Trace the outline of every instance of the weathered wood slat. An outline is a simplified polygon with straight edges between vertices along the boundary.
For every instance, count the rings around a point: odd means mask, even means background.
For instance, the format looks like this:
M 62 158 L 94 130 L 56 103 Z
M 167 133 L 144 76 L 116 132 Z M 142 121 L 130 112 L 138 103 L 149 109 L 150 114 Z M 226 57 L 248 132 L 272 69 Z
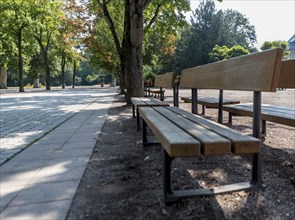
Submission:
M 175 124 L 175 126 L 179 127 L 199 141 L 201 142 L 201 153 L 204 155 L 218 155 L 227 154 L 231 153 L 231 141 L 219 135 L 212 131 L 208 130 L 200 125 L 189 120 L 187 118 L 181 117 L 170 110 L 166 108 L 162 107 L 156 107 L 154 109 L 166 118 L 171 121 Z
M 281 71 L 278 86 L 278 88 L 295 88 L 295 59 L 291 59 L 293 60 L 286 60 L 282 62 Z
M 174 87 L 174 83 L 176 75 L 175 73 L 171 72 L 168 73 L 160 75 L 157 76 L 155 80 L 155 86 L 157 87 L 168 88 L 172 88 Z
M 157 106 L 169 106 L 169 103 L 160 101 L 160 100 L 152 98 L 136 97 L 132 97 L 131 100 L 132 104 L 137 107 L 142 106 L 150 106 L 148 107 Z
M 219 104 L 219 99 L 210 97 L 198 97 L 198 104 L 206 106 L 208 108 L 218 108 Z M 234 104 L 239 104 L 240 102 L 241 101 L 229 100 L 224 99 L 223 101 L 223 105 Z M 183 102 L 191 103 L 192 101 L 191 97 L 181 97 L 181 100 L 185 101 Z
M 153 108 L 145 108 L 139 107 L 139 111 L 142 117 L 158 139 L 168 154 L 172 157 L 200 156 L 201 154 L 200 149 L 201 151 L 201 143 L 190 135 L 184 131 L 162 115 L 154 110 Z
M 263 104 L 261 108 L 261 116 L 262 120 L 269 121 L 295 127 L 295 109 L 280 106 L 276 106 L 268 105 Z M 252 103 L 245 103 L 247 104 L 230 105 L 224 106 L 223 110 L 237 115 L 241 115 L 251 117 L 253 116 L 253 107 Z
M 196 123 L 197 123 L 207 129 L 213 131 L 218 134 L 230 140 L 231 140 L 232 144 L 232 149 L 231 149 L 233 153 L 241 154 L 248 153 L 256 153 L 260 151 L 260 143 L 259 139 L 244 135 L 239 132 L 229 128 L 223 125 L 205 119 L 205 118 L 201 117 L 180 109 L 171 107 L 168 107 L 170 110 L 178 114 L 182 117 L 184 117 Z
M 180 87 L 183 88 L 216 89 L 231 90 L 258 91 L 275 91 L 278 86 L 282 55 L 283 53 L 282 49 L 276 48 L 278 49 L 269 50 L 258 53 L 230 59 L 225 61 L 218 62 L 200 66 L 183 70 L 181 76 Z

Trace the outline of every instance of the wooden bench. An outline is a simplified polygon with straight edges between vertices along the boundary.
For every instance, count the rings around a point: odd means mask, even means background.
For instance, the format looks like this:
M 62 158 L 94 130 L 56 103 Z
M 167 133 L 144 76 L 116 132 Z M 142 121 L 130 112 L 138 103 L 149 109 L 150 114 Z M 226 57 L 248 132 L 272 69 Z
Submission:
M 261 171 L 260 146 L 260 124 L 261 114 L 260 110 L 261 104 L 261 91 L 274 91 L 277 86 L 280 69 L 282 54 L 281 48 L 262 52 L 215 63 L 188 69 L 182 71 L 180 86 L 182 88 L 192 88 L 192 93 L 197 89 L 218 89 L 237 90 L 254 91 L 253 137 L 242 134 L 235 130 L 180 109 L 175 107 L 166 107 L 138 108 L 143 120 L 143 145 L 147 147 L 150 143 L 147 139 L 147 125 L 161 144 L 163 153 L 163 194 L 165 203 L 174 202 L 182 198 L 215 194 L 263 187 Z M 251 180 L 246 182 L 237 183 L 221 186 L 217 186 L 212 189 L 207 189 L 203 188 L 191 190 L 172 190 L 171 185 L 171 164 L 174 158 L 179 157 L 192 157 L 216 155 L 223 155 L 225 154 L 249 154 L 253 155 Z
M 266 121 L 268 121 L 285 125 L 295 127 L 295 109 L 293 108 L 281 106 L 277 106 L 266 104 L 262 104 L 261 109 L 262 128 L 261 132 L 263 136 L 266 136 Z M 282 61 L 282 64 L 278 88 L 295 88 L 295 59 Z M 232 116 L 246 116 L 253 117 L 253 103 L 242 103 L 244 104 L 232 105 L 223 106 L 223 110 L 229 113 L 229 123 L 232 123 Z
M 139 97 L 133 97 L 131 98 L 133 114 L 133 118 L 137 117 L 137 129 L 139 129 L 140 125 L 140 115 L 139 110 L 138 112 L 139 107 L 147 107 L 164 106 L 168 106 L 170 105 L 166 102 L 161 101 L 157 99 L 151 97 L 147 98 Z M 174 86 L 178 85 L 175 81 L 176 77 L 176 73 L 170 72 L 165 74 L 159 75 L 156 78 L 157 85 L 161 86 L 160 88 L 163 92 L 162 88 L 173 88 L 173 95 L 174 105 L 176 105 L 176 98 L 178 101 L 178 89 Z M 135 117 L 135 113 L 136 111 L 136 115 Z M 164 100 L 164 95 L 163 98 Z
M 154 88 L 150 87 L 147 90 L 148 96 L 150 96 L 150 94 L 153 94 L 155 98 L 159 98 L 162 101 L 164 101 L 165 96 L 164 98 L 165 89 L 163 88 L 168 88 L 172 89 L 174 87 L 176 74 L 172 72 L 168 72 L 170 73 L 167 73 L 159 75 L 156 76 L 155 81 Z
M 164 106 L 169 106 L 169 103 L 160 101 L 160 100 L 153 98 L 136 97 L 132 97 L 131 99 L 132 105 L 133 114 L 133 118 L 137 117 L 137 129 L 139 129 L 140 125 L 140 120 L 139 107 L 147 107 Z M 135 113 L 136 111 L 136 115 L 135 117 Z
M 201 115 L 205 115 L 205 108 L 219 108 L 219 104 L 220 100 L 216 98 L 210 97 L 198 97 L 198 103 L 196 104 L 202 105 L 202 111 Z M 240 101 L 234 100 L 229 100 L 223 99 L 223 105 L 238 104 L 240 103 Z M 186 103 L 192 103 L 192 101 L 191 97 L 181 97 L 181 101 L 182 100 Z

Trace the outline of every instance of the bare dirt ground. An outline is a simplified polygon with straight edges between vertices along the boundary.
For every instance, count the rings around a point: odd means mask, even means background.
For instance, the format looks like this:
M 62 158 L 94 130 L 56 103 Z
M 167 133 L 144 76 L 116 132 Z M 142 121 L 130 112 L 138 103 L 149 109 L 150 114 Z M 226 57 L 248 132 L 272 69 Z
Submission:
M 183 200 L 171 206 L 166 206 L 162 201 L 161 147 L 157 146 L 142 148 L 141 131 L 136 131 L 136 120 L 132 118 L 131 106 L 126 106 L 122 96 L 117 96 L 108 117 L 74 199 L 67 218 L 72 220 L 83 219 L 199 219 L 295 219 L 295 187 L 290 178 L 295 176 L 295 128 L 267 122 L 267 136 L 262 146 L 262 164 L 263 178 L 266 185 L 265 191 L 237 192 L 208 197 L 200 197 Z M 204 187 L 212 185 L 248 180 L 251 172 L 250 157 L 246 156 L 218 156 L 220 157 L 180 158 L 173 160 L 172 185 L 175 189 L 197 187 Z M 295 107 L 295 90 L 285 90 L 274 93 L 264 93 L 262 97 L 263 103 Z M 250 118 L 244 117 L 234 117 L 232 127 L 246 134 L 252 134 L 252 122 Z M 225 91 L 224 98 L 239 100 L 243 102 L 252 102 L 252 93 Z M 217 109 L 206 109 L 206 118 L 217 121 Z M 216 91 L 200 90 L 199 95 L 218 97 Z M 179 107 L 190 111 L 191 105 L 181 102 Z M 168 102 L 172 103 L 171 91 L 167 90 L 166 94 Z M 181 91 L 180 96 L 190 95 L 188 91 Z M 227 113 L 224 113 L 224 122 L 227 123 Z

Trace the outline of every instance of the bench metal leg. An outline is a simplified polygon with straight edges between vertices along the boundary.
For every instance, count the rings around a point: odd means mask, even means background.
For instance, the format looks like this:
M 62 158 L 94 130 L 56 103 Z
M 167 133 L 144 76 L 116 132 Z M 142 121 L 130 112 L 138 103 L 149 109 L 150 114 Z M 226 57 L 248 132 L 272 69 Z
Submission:
M 205 115 L 205 105 L 202 105 L 202 111 L 201 115 Z
M 196 89 L 192 89 L 192 113 L 194 114 L 198 114 L 198 99 L 197 101 L 198 97 L 198 90 Z
M 135 117 L 135 105 L 132 105 L 133 120 Z
M 228 122 L 231 126 L 232 122 L 232 113 L 228 112 Z
M 144 120 L 143 118 L 142 121 L 143 129 L 142 127 L 143 134 L 142 132 L 143 136 L 142 135 L 143 139 L 143 147 L 149 146 L 157 144 L 159 144 L 159 142 L 149 142 L 147 139 L 147 125 L 145 121 Z
M 138 108 L 136 108 L 136 112 L 137 124 L 137 130 L 141 129 L 140 128 L 140 114 Z
M 219 100 L 218 115 L 218 123 L 222 124 L 223 122 L 223 90 L 220 90 L 219 93 Z
M 169 199 L 169 195 L 171 196 L 172 193 L 171 188 L 171 165 L 173 158 L 170 157 L 167 153 L 164 148 L 162 148 L 163 162 L 163 195 L 164 201 L 170 200 Z
M 163 198 L 164 202 L 168 205 L 176 202 L 181 199 L 186 198 L 202 196 L 207 196 L 219 194 L 244 190 L 248 190 L 256 188 L 261 188 L 262 184 L 261 183 L 261 173 L 259 173 L 259 169 L 256 168 L 260 166 L 259 164 L 260 162 L 260 154 L 254 154 L 252 164 L 252 177 L 251 181 L 247 182 L 243 182 L 215 187 L 211 189 L 206 188 L 202 188 L 186 190 L 182 190 L 172 191 L 171 188 L 171 165 L 174 158 L 169 156 L 164 148 L 162 148 L 163 166 Z
M 261 130 L 261 137 L 264 138 L 266 137 L 266 121 L 265 120 L 261 120 L 261 127 L 262 125 Z
M 259 174 L 255 172 L 258 170 L 253 170 L 252 182 L 244 182 L 232 184 L 225 185 L 217 187 L 212 188 L 214 189 L 203 188 L 187 190 L 182 190 L 172 191 L 171 188 L 171 164 L 174 158 L 169 156 L 165 150 L 166 149 L 162 148 L 163 162 L 163 198 L 165 203 L 167 204 L 171 204 L 181 199 L 186 198 L 202 196 L 207 196 L 219 194 L 244 190 L 249 190 L 254 188 L 257 187 L 259 182 L 257 178 Z

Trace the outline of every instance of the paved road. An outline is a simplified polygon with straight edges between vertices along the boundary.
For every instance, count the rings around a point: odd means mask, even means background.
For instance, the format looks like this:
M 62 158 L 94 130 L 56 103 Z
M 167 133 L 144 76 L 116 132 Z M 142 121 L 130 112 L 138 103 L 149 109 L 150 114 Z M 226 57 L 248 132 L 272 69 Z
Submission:
M 41 91 L 39 92 L 30 92 L 21 94 L 17 93 L 10 93 L 9 89 L 6 94 L 1 94 L 0 103 L 0 137 L 1 141 L 0 146 L 0 165 L 8 159 L 42 136 L 61 124 L 70 118 L 78 112 L 86 108 L 90 104 L 98 99 L 114 92 L 114 90 L 110 90 L 102 89 L 98 90 L 92 89 L 77 89 L 75 90 L 54 90 L 50 92 Z
M 115 94 L 116 88 L 92 88 L 85 89 L 63 90 L 28 92 L 22 94 L 9 91 L 1 92 L 1 108 L 0 112 L 1 128 L 1 158 L 2 164 L 0 168 L 0 219 L 21 219 L 32 220 L 36 219 L 57 220 L 65 219 L 76 191 L 106 118 Z

